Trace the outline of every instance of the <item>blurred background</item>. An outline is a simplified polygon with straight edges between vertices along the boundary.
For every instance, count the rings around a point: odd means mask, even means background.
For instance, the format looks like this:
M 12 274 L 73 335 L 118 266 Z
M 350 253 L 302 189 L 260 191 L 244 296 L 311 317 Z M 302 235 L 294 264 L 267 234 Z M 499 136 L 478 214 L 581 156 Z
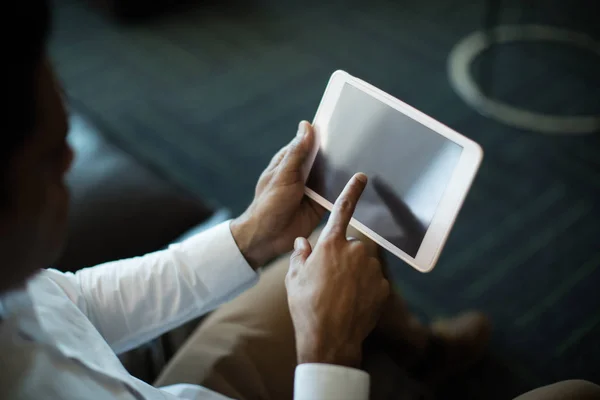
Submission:
M 467 397 L 508 398 L 533 387 L 564 379 L 579 378 L 600 383 L 600 114 L 600 13 L 596 1 L 347 0 L 343 1 L 287 0 L 156 1 L 124 0 L 55 0 L 51 57 L 64 84 L 72 114 L 84 119 L 107 141 L 168 182 L 211 208 L 227 207 L 236 215 L 250 203 L 256 180 L 274 153 L 294 136 L 298 120 L 313 118 L 330 74 L 338 68 L 367 81 L 482 144 L 485 159 L 435 271 L 423 276 L 398 260 L 390 259 L 395 284 L 424 319 L 479 307 L 491 315 L 496 326 L 490 353 L 483 366 L 447 390 L 458 390 Z M 485 96 L 528 112 L 525 127 L 510 112 L 500 119 L 480 100 L 461 95 L 461 83 L 451 81 L 450 57 L 465 37 L 481 29 L 487 49 L 473 56 L 466 70 Z M 563 28 L 556 41 L 513 42 L 490 47 L 502 37 L 493 27 L 533 24 Z M 540 121 L 538 113 L 552 118 Z

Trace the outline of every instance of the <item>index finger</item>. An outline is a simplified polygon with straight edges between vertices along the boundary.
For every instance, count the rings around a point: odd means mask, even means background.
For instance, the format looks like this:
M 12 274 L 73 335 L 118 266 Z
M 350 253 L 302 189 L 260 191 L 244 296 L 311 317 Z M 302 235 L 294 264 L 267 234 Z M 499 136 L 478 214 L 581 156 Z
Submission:
M 334 236 L 338 236 L 345 239 L 347 228 L 353 215 L 358 201 L 367 183 L 367 176 L 362 173 L 356 173 L 349 181 L 335 202 L 332 212 L 321 236 L 323 238 Z

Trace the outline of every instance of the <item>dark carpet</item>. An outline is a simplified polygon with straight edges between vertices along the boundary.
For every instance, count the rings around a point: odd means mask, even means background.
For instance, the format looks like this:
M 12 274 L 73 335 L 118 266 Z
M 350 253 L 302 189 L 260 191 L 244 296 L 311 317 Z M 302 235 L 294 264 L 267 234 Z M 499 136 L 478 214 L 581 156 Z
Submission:
M 379 87 L 481 143 L 487 155 L 436 270 L 422 276 L 399 261 L 392 260 L 395 283 L 422 316 L 448 315 L 467 308 L 482 308 L 492 316 L 496 326 L 491 352 L 483 367 L 469 375 L 468 384 L 455 384 L 467 397 L 506 398 L 537 385 L 578 377 L 600 383 L 600 140 L 597 134 L 581 136 L 550 136 L 512 129 L 479 115 L 463 103 L 450 88 L 446 72 L 446 56 L 457 41 L 483 24 L 484 4 L 468 1 L 364 1 L 325 2 L 288 0 L 208 3 L 157 19 L 129 25 L 117 24 L 79 0 L 57 1 L 56 27 L 51 53 L 73 106 L 94 119 L 112 140 L 186 188 L 214 204 L 240 211 L 249 203 L 257 177 L 275 151 L 293 137 L 298 120 L 312 118 L 331 72 L 341 68 Z M 600 114 L 600 58 L 562 46 L 546 44 L 506 45 L 495 51 L 493 74 L 485 75 L 494 96 L 529 109 L 558 114 Z M 532 21 L 562 25 L 593 34 L 595 23 L 588 13 L 553 6 L 566 2 L 528 2 L 525 10 L 516 1 L 503 3 L 502 22 Z M 475 70 L 489 68 L 477 61 Z

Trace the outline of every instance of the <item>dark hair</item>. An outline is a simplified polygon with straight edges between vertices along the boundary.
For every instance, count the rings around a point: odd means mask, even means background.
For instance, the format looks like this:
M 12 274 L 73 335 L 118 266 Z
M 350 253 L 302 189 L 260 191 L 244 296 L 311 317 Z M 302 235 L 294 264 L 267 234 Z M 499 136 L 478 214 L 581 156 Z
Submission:
M 8 105 L 2 108 L 4 113 L 2 120 L 3 124 L 0 134 L 0 185 L 5 189 L 4 185 L 9 159 L 14 152 L 34 130 L 35 122 L 36 98 L 35 94 L 37 83 L 35 77 L 45 53 L 45 48 L 50 28 L 50 8 L 47 0 L 9 0 L 2 7 L 3 16 L 7 17 L 4 22 L 4 30 L 11 30 L 3 33 L 5 45 L 3 59 L 4 67 L 3 86 L 7 90 L 3 94 Z

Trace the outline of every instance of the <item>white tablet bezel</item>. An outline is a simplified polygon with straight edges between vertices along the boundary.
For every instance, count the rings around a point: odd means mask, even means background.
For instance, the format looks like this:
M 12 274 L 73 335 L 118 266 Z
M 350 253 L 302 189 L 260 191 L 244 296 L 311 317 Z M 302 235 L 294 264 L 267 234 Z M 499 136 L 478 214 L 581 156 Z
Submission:
M 315 158 L 321 141 L 327 134 L 326 128 L 330 119 L 344 85 L 349 84 L 415 120 L 462 147 L 462 152 L 447 187 L 444 192 L 437 209 L 424 237 L 416 256 L 412 257 L 386 240 L 363 224 L 353 218 L 350 224 L 383 247 L 416 269 L 421 272 L 428 272 L 433 269 L 438 259 L 459 211 L 472 183 L 483 157 L 483 151 L 478 144 L 412 107 L 371 85 L 339 69 L 332 74 L 314 119 L 313 123 L 317 140 L 309 158 L 303 169 L 303 173 L 306 181 Z M 313 190 L 306 187 L 305 191 L 308 196 L 331 212 L 333 204 Z

